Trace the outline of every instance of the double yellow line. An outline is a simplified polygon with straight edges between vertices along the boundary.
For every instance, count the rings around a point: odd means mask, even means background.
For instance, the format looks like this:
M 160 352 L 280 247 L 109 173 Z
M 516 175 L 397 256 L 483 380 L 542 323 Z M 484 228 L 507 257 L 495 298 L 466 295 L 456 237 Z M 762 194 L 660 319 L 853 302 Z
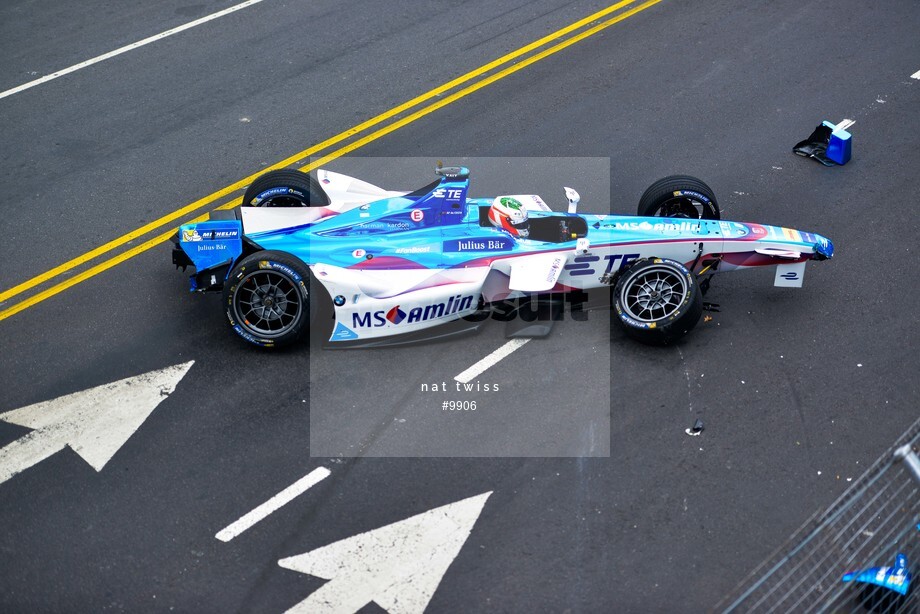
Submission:
M 270 170 L 294 165 L 394 118 L 398 119 L 324 155 L 299 168 L 306 172 L 358 149 L 423 117 L 591 36 L 656 4 L 662 0 L 648 0 L 640 4 L 635 0 L 622 0 L 477 68 L 391 109 L 206 196 L 5 291 L 0 292 L 0 305 L 47 282 L 179 220 L 183 222 L 206 220 L 209 213 L 200 214 L 192 220 L 186 218 L 211 204 L 246 187 L 259 175 Z M 170 239 L 175 234 L 175 226 L 170 229 L 26 298 L 0 311 L 0 321 L 31 307 Z M 402 114 L 470 82 L 472 83 L 409 114 Z M 215 208 L 228 209 L 240 205 L 241 195 Z

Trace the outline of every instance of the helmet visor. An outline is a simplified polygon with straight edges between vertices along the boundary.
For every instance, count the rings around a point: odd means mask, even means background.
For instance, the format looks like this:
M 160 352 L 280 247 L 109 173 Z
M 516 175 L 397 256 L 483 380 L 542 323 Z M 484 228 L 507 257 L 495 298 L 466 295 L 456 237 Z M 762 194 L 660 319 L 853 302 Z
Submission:
M 525 219 L 519 222 L 515 222 L 509 219 L 509 221 L 520 237 L 527 238 L 529 235 L 529 225 L 530 227 L 529 219 Z

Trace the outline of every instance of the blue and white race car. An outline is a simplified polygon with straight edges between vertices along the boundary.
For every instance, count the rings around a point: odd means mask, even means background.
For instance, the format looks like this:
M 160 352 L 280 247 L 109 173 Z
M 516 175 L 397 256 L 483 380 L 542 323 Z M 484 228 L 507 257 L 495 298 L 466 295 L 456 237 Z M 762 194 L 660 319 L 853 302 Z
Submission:
M 650 344 L 667 344 L 686 334 L 700 319 L 704 306 L 702 297 L 713 272 L 776 265 L 775 286 L 800 287 L 807 261 L 831 259 L 834 247 L 826 237 L 788 228 L 721 220 L 716 198 L 706 183 L 688 176 L 670 176 L 652 184 L 641 197 L 637 216 L 578 214 L 578 193 L 566 187 L 567 212 L 555 212 L 537 195 L 513 194 L 487 198 L 467 198 L 470 171 L 462 167 L 437 168 L 437 181 L 414 192 L 389 191 L 338 173 L 319 170 L 315 177 L 295 170 L 276 170 L 262 175 L 247 189 L 241 207 L 220 218 L 181 226 L 175 240 L 173 264 L 196 267 L 190 279 L 192 291 L 222 291 L 224 308 L 231 328 L 242 338 L 263 348 L 291 344 L 312 329 L 323 334 L 328 347 L 367 347 L 446 337 L 478 326 L 496 305 L 506 315 L 517 298 L 538 296 L 559 307 L 558 297 L 602 293 L 614 309 L 614 318 L 631 337 Z

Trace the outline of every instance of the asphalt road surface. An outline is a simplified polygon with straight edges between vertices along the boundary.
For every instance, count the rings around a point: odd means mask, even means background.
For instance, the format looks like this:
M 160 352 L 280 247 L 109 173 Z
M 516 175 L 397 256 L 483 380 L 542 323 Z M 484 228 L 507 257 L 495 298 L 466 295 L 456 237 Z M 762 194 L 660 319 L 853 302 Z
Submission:
M 264 0 L 21 91 L 16 87 L 234 6 L 229 1 L 140 3 L 9 1 L 0 5 L 0 97 L 3 263 L 0 273 L 0 470 L 0 610 L 7 612 L 282 612 L 306 601 L 306 611 L 382 611 L 698 612 L 709 610 L 814 512 L 831 502 L 920 415 L 915 204 L 920 165 L 920 5 L 911 0 L 746 3 L 711 1 L 628 3 L 585 21 L 608 4 L 583 1 L 448 2 Z M 722 307 L 676 347 L 650 348 L 629 341 L 602 310 L 559 323 L 549 338 L 530 341 L 474 379 L 499 391 L 457 392 L 453 378 L 506 343 L 501 322 L 468 339 L 400 349 L 329 351 L 310 341 L 276 354 L 250 349 L 228 330 L 215 295 L 191 295 L 162 238 L 180 222 L 233 201 L 248 177 L 280 162 L 302 165 L 326 155 L 323 166 L 396 190 L 429 183 L 436 160 L 472 167 L 472 196 L 532 192 L 561 209 L 563 184 L 581 190 L 584 211 L 632 213 L 645 186 L 670 173 L 696 174 L 714 187 L 726 218 L 810 229 L 835 241 L 834 260 L 809 265 L 804 289 L 773 288 L 771 270 L 718 276 L 708 297 Z M 186 373 L 137 401 L 155 376 L 130 381 L 116 406 L 150 412 L 115 445 L 112 421 L 77 445 L 66 438 L 88 415 L 54 422 L 60 403 L 6 412 L 182 364 Z M 819 122 L 853 118 L 853 159 L 843 167 L 827 168 L 790 152 Z M 216 539 L 220 531 L 321 467 L 330 474 L 228 540 Z M 315 146 L 393 108 L 393 116 L 333 144 Z M 469 81 L 444 88 L 409 110 L 400 105 L 483 66 Z M 444 401 L 477 400 L 476 412 L 444 412 Z M 98 472 L 90 459 L 106 444 L 112 455 Z M 684 433 L 698 417 L 707 425 L 699 438 Z M 312 551 L 311 564 L 279 562 Z

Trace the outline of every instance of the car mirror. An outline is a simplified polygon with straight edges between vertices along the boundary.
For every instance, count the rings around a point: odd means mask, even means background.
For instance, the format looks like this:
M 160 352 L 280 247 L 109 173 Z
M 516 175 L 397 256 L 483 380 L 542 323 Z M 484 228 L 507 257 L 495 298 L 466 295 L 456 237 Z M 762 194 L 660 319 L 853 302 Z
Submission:
M 577 191 L 569 187 L 564 187 L 565 194 L 568 201 L 568 213 L 573 214 L 577 212 L 577 207 L 580 200 L 580 196 Z

